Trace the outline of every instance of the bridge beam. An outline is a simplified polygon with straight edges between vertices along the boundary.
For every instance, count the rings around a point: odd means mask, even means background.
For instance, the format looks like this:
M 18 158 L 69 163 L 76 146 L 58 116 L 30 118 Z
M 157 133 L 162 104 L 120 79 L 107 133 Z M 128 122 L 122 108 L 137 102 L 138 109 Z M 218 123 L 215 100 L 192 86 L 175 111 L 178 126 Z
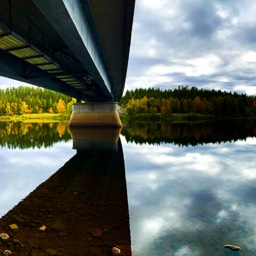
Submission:
M 81 1 L 61 0 L 32 0 L 37 7 L 71 50 L 87 71 L 94 81 L 98 84 L 108 97 L 110 101 L 113 101 L 113 96 L 111 92 L 111 88 L 112 86 L 109 80 L 105 67 L 99 44 L 95 38 L 93 31 L 93 25 L 94 27 L 92 16 L 90 20 L 90 13 L 89 6 L 81 5 Z
M 122 127 L 122 124 L 120 120 L 119 115 L 117 111 L 118 107 L 117 103 L 113 102 L 88 102 L 86 103 L 78 103 L 73 105 L 73 109 L 69 125 L 72 127 L 76 127 L 76 126 L 80 127 L 84 126 L 111 127 Z
M 49 76 L 47 77 L 45 71 L 38 69 L 34 69 L 34 78 L 26 78 L 25 73 L 26 69 L 31 70 L 33 69 L 33 65 L 29 64 L 30 63 L 25 63 L 20 59 L 12 55 L 7 52 L 0 49 L 0 75 L 6 77 L 28 83 L 34 84 L 47 89 L 51 88 L 51 90 L 76 98 L 79 98 L 80 96 L 76 90 L 72 87 L 54 77 Z

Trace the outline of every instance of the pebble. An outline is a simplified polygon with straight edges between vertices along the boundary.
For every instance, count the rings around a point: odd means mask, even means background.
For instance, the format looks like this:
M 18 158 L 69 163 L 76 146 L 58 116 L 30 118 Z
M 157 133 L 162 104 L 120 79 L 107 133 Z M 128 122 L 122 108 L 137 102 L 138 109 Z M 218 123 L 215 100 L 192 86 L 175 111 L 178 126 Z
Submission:
M 11 255 L 13 253 L 9 250 L 5 250 L 4 253 L 7 255 Z
M 5 240 L 9 239 L 9 235 L 5 233 L 0 233 L 0 238 L 3 240 Z
M 114 246 L 111 250 L 112 255 L 120 255 L 121 254 L 121 250 L 119 248 L 115 247 Z
M 18 228 L 17 224 L 13 223 L 15 224 L 11 224 L 9 225 L 10 229 L 14 230 L 18 229 Z
M 59 252 L 57 250 L 50 248 L 49 248 L 45 251 L 51 256 L 53 256 L 57 254 Z
M 91 233 L 93 237 L 101 237 L 103 233 L 102 233 L 101 229 L 94 229 L 94 231 L 93 229 Z
M 224 245 L 224 247 L 234 251 L 242 250 L 241 249 L 239 246 L 229 244 L 225 244 L 227 245 Z

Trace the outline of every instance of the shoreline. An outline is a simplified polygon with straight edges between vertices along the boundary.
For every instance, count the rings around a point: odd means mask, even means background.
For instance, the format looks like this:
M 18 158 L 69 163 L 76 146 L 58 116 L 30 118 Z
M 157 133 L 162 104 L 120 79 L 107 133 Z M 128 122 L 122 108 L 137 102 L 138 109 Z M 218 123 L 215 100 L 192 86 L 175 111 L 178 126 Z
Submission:
M 156 114 L 141 113 L 131 116 L 130 116 L 126 114 L 121 114 L 120 117 L 122 122 L 129 122 L 131 121 L 136 123 L 151 122 L 172 122 L 170 123 L 177 122 L 207 122 L 212 121 L 231 120 L 255 120 L 256 116 L 220 116 L 208 115 L 192 113 L 184 114 L 176 114 L 178 113 L 171 114 L 167 116 L 164 116 L 158 113 Z
M 68 122 L 70 117 L 66 115 L 58 114 L 44 113 L 40 113 L 42 114 L 27 114 L 11 116 L 0 116 L 0 122 L 6 122 L 10 121 L 19 122 L 36 122 L 40 121 L 47 122 Z
M 133 115 L 132 116 L 125 113 L 121 113 L 123 114 L 119 114 L 120 118 L 123 123 L 130 122 L 138 123 L 153 122 L 171 122 L 169 123 L 178 122 L 207 122 L 211 121 L 230 120 L 255 120 L 256 116 L 218 116 L 201 114 L 191 113 L 184 114 L 178 113 L 174 113 L 167 116 L 164 116 L 159 113 L 153 114 L 145 113 L 141 113 Z M 0 116 L 0 122 L 9 122 L 7 121 L 22 122 L 67 122 L 71 119 L 69 115 L 46 113 L 39 114 L 27 114 L 11 116 Z

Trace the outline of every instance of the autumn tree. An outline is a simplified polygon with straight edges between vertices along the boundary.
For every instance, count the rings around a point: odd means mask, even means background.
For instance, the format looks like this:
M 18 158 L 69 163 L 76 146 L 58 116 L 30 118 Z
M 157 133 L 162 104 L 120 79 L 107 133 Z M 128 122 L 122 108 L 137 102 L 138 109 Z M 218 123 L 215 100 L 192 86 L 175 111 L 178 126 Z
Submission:
M 64 113 L 66 110 L 66 105 L 64 101 L 60 98 L 57 104 L 57 109 L 58 113 Z
M 184 87 L 180 86 L 173 90 L 168 89 L 166 90 L 161 90 L 158 88 L 145 88 L 147 89 L 138 88 L 133 91 L 126 91 L 124 98 L 121 102 L 127 102 L 127 111 L 128 115 L 135 115 L 139 113 L 159 113 L 164 116 L 167 116 L 172 113 L 193 113 L 223 116 L 251 116 L 256 115 L 256 100 L 255 96 L 250 96 L 218 90 L 211 90 L 201 89 L 194 87 L 190 88 L 186 86 Z
M 30 112 L 28 105 L 25 101 L 22 101 L 19 108 L 20 108 L 20 114 L 25 114 Z
M 67 110 L 67 106 L 68 102 L 69 104 L 68 114 L 70 114 L 70 110 L 73 103 L 72 98 L 58 93 L 53 91 L 37 87 L 37 88 L 21 86 L 17 88 L 8 88 L 4 90 L 0 90 L 0 115 L 7 115 L 9 116 L 22 114 L 27 113 L 33 113 L 37 114 L 44 113 L 60 113 L 64 114 Z

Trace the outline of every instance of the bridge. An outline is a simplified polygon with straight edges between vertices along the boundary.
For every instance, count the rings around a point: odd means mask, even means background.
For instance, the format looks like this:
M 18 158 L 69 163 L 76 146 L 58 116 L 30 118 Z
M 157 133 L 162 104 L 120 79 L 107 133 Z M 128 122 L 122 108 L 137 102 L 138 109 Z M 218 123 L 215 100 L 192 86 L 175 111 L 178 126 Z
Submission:
M 17 1 L 7 0 L 0 0 L 0 75 L 46 88 L 76 98 L 78 103 L 73 106 L 73 112 L 70 125 L 89 125 L 120 126 L 120 121 L 116 111 L 116 102 L 120 101 L 124 88 L 129 55 L 135 0 L 110 0 L 106 1 L 96 0 L 21 0 Z M 79 103 L 86 100 L 86 105 Z

